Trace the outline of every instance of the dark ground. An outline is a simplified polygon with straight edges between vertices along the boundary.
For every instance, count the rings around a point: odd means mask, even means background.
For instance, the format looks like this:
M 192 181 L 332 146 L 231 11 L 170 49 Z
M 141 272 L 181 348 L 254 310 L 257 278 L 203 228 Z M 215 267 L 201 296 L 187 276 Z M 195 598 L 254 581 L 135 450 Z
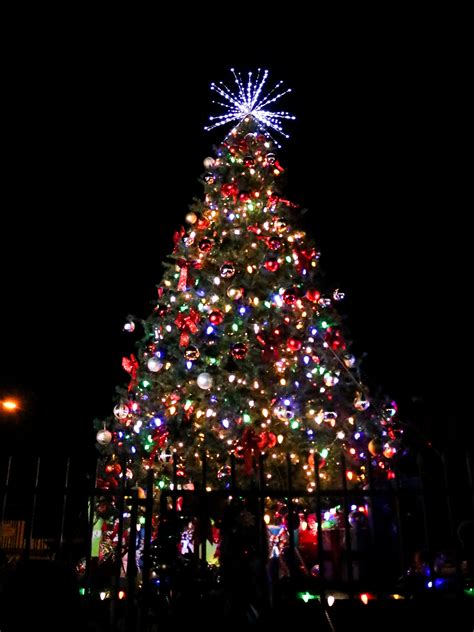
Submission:
M 253 611 L 244 609 L 233 612 L 231 618 L 224 610 L 223 600 L 219 596 L 200 601 L 191 597 L 171 613 L 161 612 L 150 615 L 150 631 L 171 627 L 178 629 L 193 628 L 198 623 L 210 628 L 225 625 L 234 629 L 281 629 L 282 624 L 288 625 L 309 626 L 317 630 L 333 632 L 350 632 L 361 629 L 368 632 L 391 631 L 403 629 L 450 630 L 458 632 L 471 632 L 474 621 L 474 599 L 459 601 L 438 595 L 429 595 L 405 601 L 379 600 L 370 601 L 366 606 L 359 601 L 336 601 L 334 606 L 324 612 L 317 601 L 306 603 L 283 594 L 273 610 L 267 617 L 256 618 Z M 60 561 L 52 562 L 33 561 L 20 567 L 0 584 L 0 623 L 2 632 L 22 632 L 30 629 L 67 630 L 74 632 L 110 632 L 110 602 L 96 599 L 87 604 L 84 598 L 79 596 L 79 585 L 76 577 L 69 566 Z M 127 618 L 126 603 L 120 601 L 118 611 L 119 630 L 135 630 Z

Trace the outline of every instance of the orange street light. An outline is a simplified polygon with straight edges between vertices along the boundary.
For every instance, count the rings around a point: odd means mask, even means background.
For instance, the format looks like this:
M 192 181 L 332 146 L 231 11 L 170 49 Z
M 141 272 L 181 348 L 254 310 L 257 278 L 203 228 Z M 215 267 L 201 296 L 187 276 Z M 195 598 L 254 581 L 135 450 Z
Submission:
M 18 402 L 14 400 L 10 399 L 6 399 L 1 402 L 2 406 L 3 409 L 8 412 L 14 412 L 19 409 L 18 408 Z

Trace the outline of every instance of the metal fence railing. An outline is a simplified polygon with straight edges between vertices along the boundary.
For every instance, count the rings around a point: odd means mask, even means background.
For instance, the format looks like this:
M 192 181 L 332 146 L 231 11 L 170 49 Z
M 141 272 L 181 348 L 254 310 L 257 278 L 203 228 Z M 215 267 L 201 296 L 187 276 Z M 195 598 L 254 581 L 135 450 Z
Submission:
M 223 599 L 255 600 L 260 608 L 271 608 L 289 586 L 305 599 L 317 598 L 324 605 L 336 597 L 370 599 L 372 595 L 402 597 L 411 590 L 437 590 L 456 599 L 464 599 L 474 588 L 469 582 L 474 574 L 473 550 L 474 498 L 472 455 L 415 459 L 401 476 L 384 484 L 376 483 L 369 464 L 365 489 L 351 488 L 342 454 L 339 486 L 326 488 L 320 478 L 318 459 L 314 463 L 316 487 L 312 492 L 294 487 L 291 461 L 288 456 L 285 485 L 268 486 L 265 460 L 262 454 L 251 482 L 233 458 L 229 459 L 227 480 L 220 485 L 210 481 L 205 457 L 199 482 L 191 490 L 181 484 L 176 467 L 172 467 L 171 484 L 158 492 L 151 469 L 144 489 L 129 489 L 124 476 L 118 489 L 108 490 L 97 486 L 96 470 L 88 472 L 80 461 L 70 458 L 60 462 L 40 457 L 25 461 L 23 457 L 0 458 L 0 505 L 1 511 L 0 548 L 12 559 L 50 558 L 59 553 L 66 554 L 75 565 L 84 599 L 108 601 L 112 630 L 121 616 L 127 618 L 129 629 L 146 629 L 162 609 L 172 610 L 181 593 L 192 587 L 193 593 L 220 592 Z M 97 506 L 102 500 L 115 505 L 116 518 L 108 521 L 110 550 L 104 552 L 107 521 L 98 519 Z M 274 524 L 275 511 L 280 523 Z M 252 553 L 245 561 L 250 546 Z

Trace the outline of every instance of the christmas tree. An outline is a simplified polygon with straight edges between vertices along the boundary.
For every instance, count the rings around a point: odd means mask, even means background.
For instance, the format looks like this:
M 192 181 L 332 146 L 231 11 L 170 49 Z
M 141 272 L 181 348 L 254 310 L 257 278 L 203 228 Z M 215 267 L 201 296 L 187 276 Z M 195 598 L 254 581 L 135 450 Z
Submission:
M 392 464 L 399 439 L 394 402 L 374 402 L 360 379 L 359 364 L 350 349 L 335 305 L 344 297 L 340 290 L 326 287 L 320 274 L 318 248 L 298 226 L 299 208 L 280 191 L 280 180 L 284 170 L 276 154 L 283 120 L 293 118 L 286 112 L 271 112 L 271 105 L 288 92 L 277 86 L 264 96 L 266 72 L 245 84 L 237 73 L 235 93 L 222 84 L 212 86 L 226 112 L 212 119 L 210 129 L 229 122 L 234 126 L 214 154 L 204 160 L 203 199 L 194 203 L 185 218 L 189 226 L 174 233 L 174 246 L 158 289 L 158 296 L 152 314 L 143 322 L 144 334 L 135 353 L 122 362 L 131 379 L 128 386 L 122 390 L 113 415 L 98 432 L 97 439 L 104 457 L 104 480 L 126 475 L 131 486 L 141 486 L 148 470 L 154 469 L 157 488 L 169 485 L 174 467 L 183 486 L 191 487 L 199 478 L 204 457 L 209 488 L 228 484 L 231 456 L 248 482 L 255 478 L 263 455 L 268 485 L 281 481 L 290 458 L 296 487 L 310 492 L 315 489 L 315 459 L 324 484 L 331 485 L 340 475 L 340 459 L 344 453 L 350 485 L 366 485 L 368 462 L 382 477 L 393 477 Z

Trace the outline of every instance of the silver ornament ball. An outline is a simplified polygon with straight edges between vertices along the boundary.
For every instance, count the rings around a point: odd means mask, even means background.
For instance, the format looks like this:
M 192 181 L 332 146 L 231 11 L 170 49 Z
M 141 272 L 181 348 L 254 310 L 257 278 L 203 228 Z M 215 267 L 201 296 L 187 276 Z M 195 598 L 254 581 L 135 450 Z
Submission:
M 122 403 L 115 406 L 113 411 L 115 416 L 119 419 L 125 419 L 128 415 L 130 411 L 127 405 L 123 403 Z
M 102 429 L 97 432 L 96 437 L 97 442 L 101 445 L 107 445 L 111 442 L 112 438 L 112 434 L 109 430 L 105 429 Z
M 215 159 L 211 157 L 206 157 L 203 161 L 204 167 L 208 170 L 210 170 L 214 168 L 215 166 Z
M 198 374 L 197 380 L 197 384 L 201 389 L 205 390 L 209 390 L 212 386 L 213 382 L 213 378 L 212 377 L 209 373 L 205 372 Z
M 159 359 L 157 357 L 153 356 L 147 361 L 147 368 L 152 372 L 156 372 L 160 371 L 163 366 L 163 362 Z

